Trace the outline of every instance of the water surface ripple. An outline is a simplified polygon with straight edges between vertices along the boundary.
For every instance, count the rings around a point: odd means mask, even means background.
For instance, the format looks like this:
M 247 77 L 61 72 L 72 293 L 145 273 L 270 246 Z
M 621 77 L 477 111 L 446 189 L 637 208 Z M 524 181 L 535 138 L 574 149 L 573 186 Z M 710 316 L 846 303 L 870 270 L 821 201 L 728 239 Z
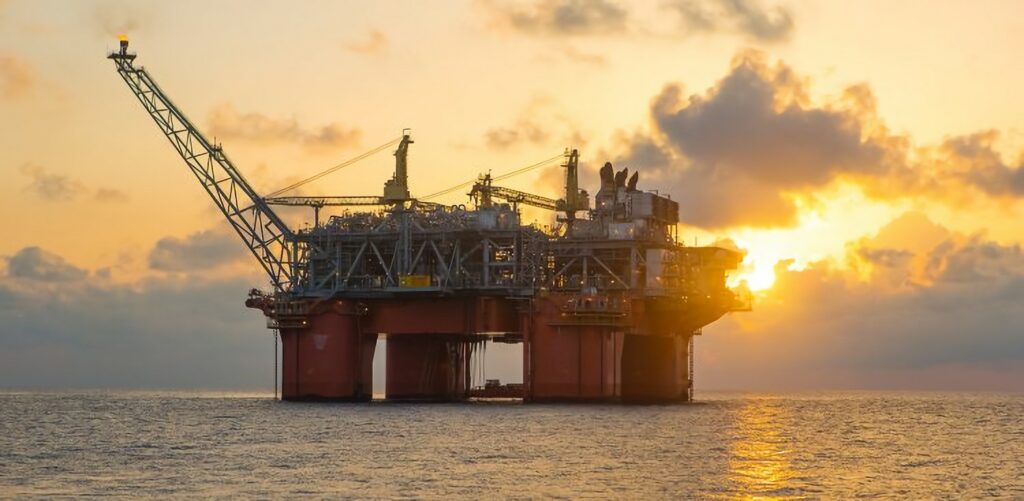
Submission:
M 894 393 L 700 394 L 701 404 L 667 406 L 533 405 L 482 403 L 456 405 L 348 404 L 308 404 L 277 402 L 265 397 L 217 394 L 79 392 L 75 393 L 0 393 L 0 497 L 119 495 L 130 497 L 349 495 L 359 497 L 545 497 L 847 498 L 859 496 L 1024 498 L 1024 396 L 1011 394 Z

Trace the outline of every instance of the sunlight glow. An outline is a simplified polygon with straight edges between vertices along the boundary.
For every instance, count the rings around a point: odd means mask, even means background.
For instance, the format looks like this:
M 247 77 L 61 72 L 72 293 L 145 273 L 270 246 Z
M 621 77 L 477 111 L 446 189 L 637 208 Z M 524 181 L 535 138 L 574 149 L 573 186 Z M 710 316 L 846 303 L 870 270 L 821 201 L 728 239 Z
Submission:
M 856 187 L 840 183 L 828 190 L 815 194 L 813 200 L 796 200 L 800 212 L 798 225 L 791 228 L 745 228 L 729 231 L 725 235 L 747 254 L 739 269 L 729 277 L 728 286 L 733 287 L 745 287 L 754 292 L 766 292 L 771 290 L 775 284 L 778 263 L 788 261 L 784 269 L 794 271 L 803 270 L 816 261 L 830 260 L 840 267 L 844 266 L 847 243 L 876 232 L 881 221 L 887 221 L 900 211 L 898 207 L 870 200 Z
M 774 284 L 776 277 L 774 269 L 775 261 L 768 259 L 760 259 L 748 255 L 740 271 L 736 274 L 730 277 L 728 285 L 731 287 L 741 287 L 745 286 L 752 291 L 756 292 L 770 289 Z
M 800 497 L 789 495 L 793 483 L 798 481 L 799 475 L 792 463 L 793 446 L 792 439 L 783 432 L 783 425 L 789 418 L 787 411 L 775 402 L 767 399 L 752 402 L 738 412 L 734 434 L 735 440 L 730 449 L 730 478 L 736 486 L 737 491 L 747 493 L 747 499 L 797 499 Z

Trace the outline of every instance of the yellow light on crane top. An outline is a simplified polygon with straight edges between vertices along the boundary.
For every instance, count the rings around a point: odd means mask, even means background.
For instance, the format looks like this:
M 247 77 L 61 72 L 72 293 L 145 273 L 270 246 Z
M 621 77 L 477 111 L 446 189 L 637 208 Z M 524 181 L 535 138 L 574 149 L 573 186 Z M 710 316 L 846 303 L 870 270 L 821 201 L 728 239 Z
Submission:
M 121 42 L 128 42 L 128 36 L 124 34 L 120 34 L 122 35 L 118 35 L 118 40 Z

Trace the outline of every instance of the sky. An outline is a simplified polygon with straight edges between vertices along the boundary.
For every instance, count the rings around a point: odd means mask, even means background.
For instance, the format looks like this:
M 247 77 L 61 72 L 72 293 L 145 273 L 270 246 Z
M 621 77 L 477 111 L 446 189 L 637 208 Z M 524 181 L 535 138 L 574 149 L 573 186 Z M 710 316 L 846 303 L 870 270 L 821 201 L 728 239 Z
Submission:
M 640 171 L 640 187 L 670 194 L 681 206 L 680 237 L 688 244 L 733 246 L 747 253 L 730 284 L 754 290 L 754 311 L 731 314 L 706 328 L 696 344 L 697 389 L 821 389 L 1024 390 L 1024 234 L 1024 130 L 1020 123 L 1024 83 L 1024 6 L 1015 1 L 896 1 L 824 2 L 792 0 L 572 0 L 392 2 L 149 2 L 0 0 L 0 207 L 4 215 L 0 265 L 0 387 L 120 387 L 249 389 L 269 387 L 273 339 L 260 313 L 242 306 L 248 289 L 266 286 L 266 279 L 105 58 L 125 33 L 142 64 L 201 129 L 218 140 L 260 193 L 268 193 L 412 131 L 410 182 L 414 196 L 434 193 L 489 171 L 499 174 L 536 163 L 572 147 L 581 149 L 582 178 L 595 191 L 596 169 L 606 161 Z M 394 158 L 381 153 L 303 188 L 303 193 L 378 195 Z M 557 166 L 511 178 L 505 185 L 554 197 L 561 187 Z M 488 358 L 489 376 L 516 380 L 516 354 L 496 346 Z M 465 204 L 466 196 L 457 190 L 437 201 Z M 287 220 L 299 225 L 311 215 L 292 209 Z M 551 215 L 529 212 L 543 224 Z

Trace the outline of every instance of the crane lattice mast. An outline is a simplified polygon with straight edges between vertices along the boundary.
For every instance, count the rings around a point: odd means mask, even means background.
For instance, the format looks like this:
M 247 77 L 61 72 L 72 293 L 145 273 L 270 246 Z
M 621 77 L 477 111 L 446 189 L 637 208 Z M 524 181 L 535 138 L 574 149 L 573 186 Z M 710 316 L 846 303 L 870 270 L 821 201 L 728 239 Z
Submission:
M 218 145 L 208 140 L 172 102 L 143 67 L 134 67 L 136 55 L 128 52 L 128 40 L 122 36 L 118 50 L 107 57 L 114 61 L 118 72 L 210 196 L 213 201 L 267 272 L 275 289 L 279 291 L 290 291 L 299 284 L 301 270 L 300 266 L 306 249 L 295 241 L 293 233 L 283 221 L 255 191 Z

